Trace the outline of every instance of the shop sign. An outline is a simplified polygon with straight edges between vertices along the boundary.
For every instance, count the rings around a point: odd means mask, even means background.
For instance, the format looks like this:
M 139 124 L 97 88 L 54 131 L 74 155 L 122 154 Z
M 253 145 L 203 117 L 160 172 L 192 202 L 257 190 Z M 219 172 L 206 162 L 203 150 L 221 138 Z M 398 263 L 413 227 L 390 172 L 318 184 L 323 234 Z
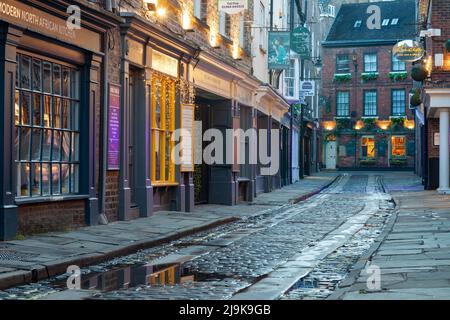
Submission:
M 178 71 L 179 65 L 178 60 L 172 57 L 166 55 L 158 51 L 154 50 L 152 50 L 152 69 L 163 73 L 178 79 Z
M 310 58 L 311 54 L 311 40 L 310 33 L 308 29 L 300 26 L 294 29 L 291 34 L 291 49 L 295 52 L 300 55 L 300 57 L 305 59 Z
M 196 68 L 193 72 L 193 77 L 192 81 L 195 85 L 204 89 L 210 91 L 226 98 L 231 98 L 231 82 L 216 75 L 209 71 L 200 69 L 201 68 Z M 220 73 L 215 72 L 219 75 Z
M 245 10 L 248 9 L 248 0 L 218 0 L 219 11 L 223 12 L 227 14 L 235 14 L 240 13 Z
M 269 34 L 268 62 L 269 63 L 268 68 L 271 70 L 285 70 L 290 68 L 290 51 L 291 41 L 290 32 L 280 31 L 270 31 Z
M 315 82 L 313 81 L 301 81 L 300 84 L 300 89 L 303 97 L 314 97 L 315 95 Z
M 120 86 L 110 85 L 109 90 L 109 96 L 108 119 L 108 170 L 119 170 L 120 166 L 120 117 L 121 119 L 120 110 Z
M 62 19 L 33 7 L 27 5 L 18 1 L 10 0 L 0 1 L 0 21 L 4 21 L 24 27 L 41 34 L 49 36 L 68 43 L 72 43 L 80 47 L 93 51 L 99 52 L 101 48 L 100 45 L 100 35 L 92 31 L 83 28 L 79 29 L 69 27 L 66 20 Z
M 181 109 L 182 113 L 182 125 L 181 148 L 181 172 L 194 172 L 194 152 L 193 152 L 195 140 L 195 131 L 194 127 L 195 119 L 195 105 L 189 104 L 183 104 Z
M 420 60 L 424 55 L 424 50 L 421 45 L 417 42 L 413 40 L 405 40 L 397 43 L 393 48 L 393 53 L 394 57 L 400 61 L 407 62 L 414 62 Z

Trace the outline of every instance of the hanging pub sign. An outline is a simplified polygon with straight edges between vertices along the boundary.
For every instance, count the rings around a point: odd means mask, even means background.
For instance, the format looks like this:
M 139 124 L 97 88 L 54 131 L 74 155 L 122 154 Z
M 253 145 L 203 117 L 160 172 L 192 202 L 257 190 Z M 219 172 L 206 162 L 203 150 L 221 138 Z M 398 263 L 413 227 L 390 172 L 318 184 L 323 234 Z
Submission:
M 305 59 L 310 58 L 311 54 L 311 39 L 309 30 L 306 28 L 301 26 L 294 29 L 291 34 L 291 49 L 301 56 L 300 57 Z
M 300 89 L 304 97 L 314 97 L 315 95 L 315 82 L 313 81 L 301 81 L 300 84 Z
M 278 70 L 289 69 L 290 65 L 290 58 L 289 54 L 290 50 L 290 32 L 280 31 L 270 31 L 269 34 L 268 62 L 268 68 L 271 70 Z
M 397 43 L 393 48 L 393 54 L 396 59 L 400 61 L 407 62 L 414 62 L 420 60 L 424 55 L 424 50 L 421 45 L 417 42 L 413 40 L 405 40 Z
M 109 89 L 109 97 L 108 120 L 108 170 L 119 170 L 120 164 L 120 117 L 121 119 L 120 111 L 120 86 L 110 84 Z
M 245 10 L 248 9 L 248 0 L 218 0 L 219 11 L 229 14 L 235 14 L 240 13 Z

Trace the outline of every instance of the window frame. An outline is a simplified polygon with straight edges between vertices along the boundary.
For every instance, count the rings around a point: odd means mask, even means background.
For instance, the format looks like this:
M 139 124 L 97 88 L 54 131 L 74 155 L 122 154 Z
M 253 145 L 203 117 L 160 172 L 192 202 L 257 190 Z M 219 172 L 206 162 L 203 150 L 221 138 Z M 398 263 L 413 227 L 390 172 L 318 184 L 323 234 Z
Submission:
M 176 112 L 176 80 L 171 77 L 161 74 L 157 72 L 153 72 L 151 82 L 151 90 L 152 94 L 151 107 L 151 120 L 152 118 L 151 131 L 152 142 L 151 149 L 151 177 L 152 185 L 156 186 L 175 185 L 179 185 L 176 181 L 175 164 L 172 158 L 172 152 L 175 146 L 175 142 L 172 138 L 175 131 Z M 161 81 L 159 85 L 161 90 L 160 113 L 160 127 L 158 127 L 156 122 L 157 90 L 156 91 L 157 81 Z M 161 153 L 159 165 L 159 179 L 157 179 L 157 166 L 156 137 L 155 139 L 157 131 L 159 138 L 159 149 Z M 169 177 L 166 176 L 166 164 L 167 158 L 169 165 Z M 167 145 L 169 143 L 169 155 L 165 154 Z M 167 109 L 169 112 L 169 124 L 167 124 Z M 172 90 L 167 93 L 167 87 L 169 87 L 172 86 Z M 170 105 L 166 106 L 167 98 L 168 96 Z M 167 133 L 171 134 L 168 140 L 167 138 Z M 164 158 L 162 155 L 162 151 L 164 151 Z
M 390 144 L 391 142 L 390 159 L 406 159 L 407 157 L 407 139 L 406 135 L 392 135 L 391 137 Z M 403 146 L 404 154 L 402 155 L 395 155 L 393 154 L 394 150 L 394 139 L 397 138 L 403 138 Z
M 284 83 L 284 95 L 287 97 L 294 98 L 296 95 L 296 76 L 297 66 L 296 59 L 290 59 L 290 68 L 285 70 L 283 79 Z M 288 88 L 291 88 L 291 86 L 287 86 L 288 81 L 292 83 L 292 89 L 292 95 L 288 94 Z M 289 74 L 289 76 L 286 74 L 291 72 L 292 72 L 292 76 Z
M 364 53 L 363 58 L 363 72 L 366 73 L 373 73 L 378 72 L 378 58 L 377 53 L 373 53 L 374 52 L 370 53 Z M 371 62 L 370 63 L 371 67 L 373 63 L 375 63 L 375 70 L 367 70 L 367 65 L 370 64 L 366 62 L 366 57 L 368 57 L 369 56 L 374 56 L 375 58 L 375 62 Z
M 360 153 L 361 157 L 359 158 L 369 160 L 376 159 L 377 155 L 376 144 L 375 136 L 373 135 L 362 135 L 360 141 Z M 368 156 L 368 150 L 367 152 L 367 156 L 363 156 L 363 148 L 365 147 L 369 148 L 368 147 L 367 145 L 363 145 L 363 139 L 373 139 L 373 156 Z
M 394 72 L 406 72 L 406 62 L 401 61 L 395 58 L 395 56 L 392 52 L 391 55 L 391 71 Z M 404 67 L 403 69 L 398 69 L 394 68 L 395 65 L 401 63 L 402 63 Z
M 336 57 L 335 73 L 338 74 L 342 74 L 349 73 L 351 72 L 350 61 L 350 55 L 348 54 L 337 54 Z M 346 72 L 340 70 L 339 67 L 339 59 L 343 57 L 347 57 L 348 64 L 348 71 Z
M 376 117 L 378 114 L 378 91 L 376 90 L 371 89 L 369 90 L 364 90 L 363 93 L 363 113 L 364 117 Z M 368 94 L 369 93 L 375 93 L 375 114 L 367 114 L 366 109 L 366 105 L 367 99 L 366 94 Z
M 80 196 L 81 192 L 82 148 L 82 108 L 83 72 L 82 67 L 26 51 L 18 50 L 16 55 L 17 67 L 16 83 L 14 85 L 15 108 L 14 112 L 13 129 L 15 133 L 14 149 L 13 156 L 16 181 L 14 195 L 17 202 L 37 201 L 48 198 Z M 29 60 L 29 88 L 22 86 L 22 65 L 24 57 Z M 23 96 L 28 96 L 28 123 L 23 123 L 22 112 Z M 22 169 L 28 166 L 26 193 L 22 188 Z M 39 88 L 35 87 L 35 62 L 39 62 Z M 60 79 L 59 90 L 55 92 L 55 65 L 59 71 Z M 39 123 L 35 123 L 35 112 L 34 107 L 37 96 L 39 100 Z M 50 67 L 48 76 L 49 88 L 45 85 L 45 65 Z M 28 139 L 27 154 L 22 154 L 23 139 Z M 36 192 L 34 179 L 38 171 L 39 177 L 38 188 Z M 63 79 L 65 71 L 68 76 L 67 85 L 64 89 Z M 38 156 L 35 156 L 34 144 L 39 143 Z M 39 131 L 39 142 L 35 141 L 34 136 Z M 25 131 L 29 131 L 29 137 L 22 137 Z M 58 178 L 58 186 L 54 182 L 55 174 Z M 59 136 L 58 144 L 55 144 L 55 137 Z M 64 181 L 64 176 L 67 172 L 67 181 Z M 44 182 L 45 168 L 47 181 Z M 58 154 L 56 158 L 54 153 L 56 148 Z M 46 120 L 46 112 L 48 112 L 48 120 Z M 56 110 L 55 103 L 59 104 Z
M 400 89 L 396 88 L 398 89 L 391 89 L 391 115 L 394 116 L 405 116 L 406 114 L 406 89 Z M 395 106 L 393 105 L 395 104 L 394 102 L 396 101 L 394 97 L 395 92 L 403 92 L 403 112 L 401 113 L 395 113 L 394 111 Z
M 336 91 L 336 117 L 349 117 L 350 115 L 350 91 L 348 90 L 338 90 L 340 91 Z M 339 94 L 341 94 L 343 93 L 347 94 L 348 100 L 347 109 L 347 113 L 348 114 L 344 115 L 339 114 Z

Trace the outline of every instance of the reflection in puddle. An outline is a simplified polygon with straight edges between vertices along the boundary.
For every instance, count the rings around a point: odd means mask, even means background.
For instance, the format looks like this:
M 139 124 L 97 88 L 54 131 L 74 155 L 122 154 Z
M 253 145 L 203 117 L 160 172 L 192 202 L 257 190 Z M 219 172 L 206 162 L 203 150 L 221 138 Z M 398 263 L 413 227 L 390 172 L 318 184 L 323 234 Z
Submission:
M 101 273 L 82 275 L 81 286 L 82 290 L 97 290 L 105 292 L 131 288 L 139 286 L 163 286 L 167 285 L 172 286 L 189 282 L 194 282 L 196 277 L 189 273 L 189 269 L 185 268 L 180 264 L 162 265 L 155 265 L 143 264 L 138 266 L 134 265 L 120 268 Z M 65 282 L 54 284 L 58 287 L 65 287 Z

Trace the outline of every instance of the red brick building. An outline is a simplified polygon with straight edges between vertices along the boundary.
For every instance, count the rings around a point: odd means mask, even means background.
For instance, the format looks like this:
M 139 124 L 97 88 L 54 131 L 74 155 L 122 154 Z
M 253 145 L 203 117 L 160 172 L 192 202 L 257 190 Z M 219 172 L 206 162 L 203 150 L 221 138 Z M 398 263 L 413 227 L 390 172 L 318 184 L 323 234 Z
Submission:
M 414 116 L 409 107 L 409 99 L 412 83 L 409 74 L 411 64 L 399 61 L 392 54 L 393 47 L 399 40 L 414 39 L 416 34 L 415 19 L 415 0 L 401 0 L 390 2 L 343 4 L 326 40 L 323 44 L 324 52 L 322 101 L 323 157 L 323 167 L 330 169 L 364 169 L 385 168 L 405 169 L 413 167 L 415 153 Z M 376 4 L 381 8 L 381 29 L 369 29 L 366 22 L 370 15 L 366 13 L 368 6 Z
M 421 40 L 426 50 L 426 56 L 417 64 L 423 64 L 429 76 L 421 84 L 422 89 L 421 104 L 417 111 L 423 121 L 422 130 L 418 134 L 421 138 L 421 152 L 417 160 L 422 164 L 417 173 L 422 175 L 426 189 L 434 189 L 438 188 L 441 193 L 449 193 L 449 154 L 448 141 L 450 101 L 450 15 L 450 2 L 446 0 L 419 0 L 419 6 L 418 19 L 421 31 Z

